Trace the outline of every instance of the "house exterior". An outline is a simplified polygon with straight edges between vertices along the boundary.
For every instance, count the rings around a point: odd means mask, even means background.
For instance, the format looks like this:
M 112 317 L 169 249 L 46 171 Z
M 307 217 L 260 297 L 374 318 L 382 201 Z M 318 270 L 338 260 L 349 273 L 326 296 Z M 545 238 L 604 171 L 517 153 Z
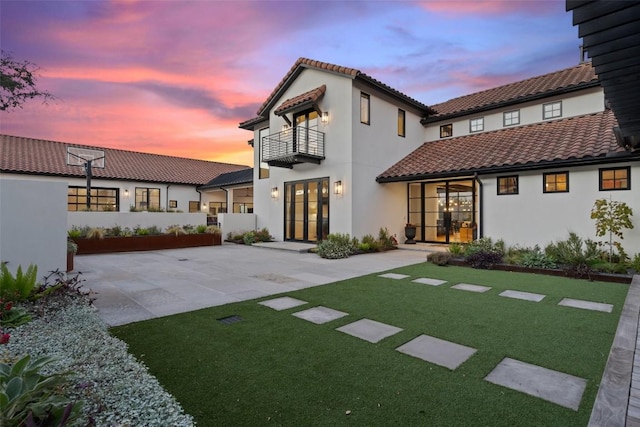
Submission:
M 5 135 L 0 135 L 0 174 L 2 179 L 45 180 L 53 182 L 64 182 L 68 184 L 67 211 L 127 212 L 131 210 L 144 211 L 202 212 L 215 216 L 219 212 L 226 212 L 228 206 L 237 203 L 248 203 L 244 193 L 235 196 L 221 187 L 205 187 L 213 179 L 224 179 L 225 174 L 252 170 L 247 166 L 114 149 Z M 90 193 L 91 197 L 87 197 L 87 178 L 84 158 L 92 158 Z M 251 183 L 244 183 L 249 189 Z
M 638 191 L 640 171 L 640 152 L 618 145 L 614 130 L 618 124 L 590 63 L 457 98 L 429 107 L 354 69 L 302 58 L 298 60 L 259 109 L 256 117 L 239 124 L 254 133 L 254 204 L 258 227 L 267 227 L 278 240 L 318 241 L 329 233 L 347 233 L 357 237 L 377 233 L 380 227 L 386 227 L 401 240 L 407 223 L 416 225 L 418 242 L 466 242 L 482 236 L 505 240 L 508 245 L 542 245 L 565 238 L 571 230 L 586 238 L 595 238 L 595 225 L 589 214 L 596 199 L 606 198 L 625 202 L 640 214 Z M 625 247 L 629 253 L 640 252 L 640 225 L 626 233 Z

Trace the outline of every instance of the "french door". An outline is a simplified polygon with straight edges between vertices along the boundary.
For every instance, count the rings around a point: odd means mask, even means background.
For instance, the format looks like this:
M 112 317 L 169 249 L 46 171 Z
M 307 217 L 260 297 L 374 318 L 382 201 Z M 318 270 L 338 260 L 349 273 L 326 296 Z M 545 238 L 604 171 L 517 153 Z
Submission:
M 408 189 L 408 214 L 409 222 L 416 226 L 416 240 L 427 242 L 468 242 L 476 239 L 478 203 L 476 184 L 474 180 L 410 183 Z
M 329 232 L 329 177 L 309 180 L 285 183 L 285 240 L 312 242 L 323 240 Z

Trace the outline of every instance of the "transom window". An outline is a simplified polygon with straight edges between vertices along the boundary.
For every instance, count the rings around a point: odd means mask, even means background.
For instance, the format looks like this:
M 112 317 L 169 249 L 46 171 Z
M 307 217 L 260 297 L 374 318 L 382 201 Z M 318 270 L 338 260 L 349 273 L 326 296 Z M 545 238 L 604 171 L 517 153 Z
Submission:
M 562 102 L 560 101 L 555 102 L 543 104 L 543 119 L 549 119 L 563 116 L 562 115 Z
M 406 114 L 404 110 L 400 109 L 398 109 L 398 119 L 397 117 L 398 123 L 397 122 L 398 128 L 398 136 L 405 137 L 406 135 L 406 124 L 405 120 L 406 118 Z
M 452 124 L 448 124 L 444 125 L 440 125 L 440 138 L 444 138 L 453 136 L 453 128 Z
M 481 118 L 477 118 L 473 119 L 470 120 L 470 132 L 479 132 L 484 130 L 484 119 L 482 116 Z
M 150 188 L 136 187 L 135 192 L 135 205 L 136 209 L 141 210 L 160 210 L 160 188 Z
M 365 93 L 361 92 L 360 103 L 360 119 L 361 123 L 369 125 L 370 123 L 370 95 Z
M 101 188 L 97 187 L 91 188 L 90 196 L 90 204 L 87 208 L 87 191 L 86 187 L 74 186 L 68 186 L 68 211 L 83 211 L 87 210 L 96 211 L 119 211 L 119 192 L 117 188 Z
M 497 195 L 518 194 L 518 175 L 514 176 L 510 176 L 498 177 Z
M 543 192 L 546 193 L 569 192 L 569 172 L 559 172 L 557 173 L 545 173 L 543 176 L 544 185 Z
M 614 190 L 630 190 L 630 167 L 624 167 L 620 168 L 613 168 L 599 169 L 599 191 Z
M 520 123 L 520 114 L 519 110 L 513 110 L 515 111 L 511 111 L 505 112 L 503 114 L 503 125 L 505 126 L 509 126 L 516 125 Z

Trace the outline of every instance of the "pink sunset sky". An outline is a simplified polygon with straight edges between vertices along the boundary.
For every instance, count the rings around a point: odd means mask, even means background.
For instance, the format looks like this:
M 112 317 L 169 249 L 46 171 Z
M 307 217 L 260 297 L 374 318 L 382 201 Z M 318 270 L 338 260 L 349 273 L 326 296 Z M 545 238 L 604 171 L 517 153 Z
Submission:
M 563 0 L 443 1 L 170 1 L 0 1 L 0 6 L 0 46 L 17 60 L 33 62 L 40 67 L 38 86 L 57 98 L 45 105 L 39 100 L 31 100 L 21 109 L 0 113 L 0 131 L 4 134 L 249 165 L 253 164 L 252 149 L 246 144 L 253 134 L 238 128 L 238 123 L 254 117 L 259 106 L 300 56 L 355 68 L 428 105 L 473 92 L 576 65 L 579 60 L 579 39 Z

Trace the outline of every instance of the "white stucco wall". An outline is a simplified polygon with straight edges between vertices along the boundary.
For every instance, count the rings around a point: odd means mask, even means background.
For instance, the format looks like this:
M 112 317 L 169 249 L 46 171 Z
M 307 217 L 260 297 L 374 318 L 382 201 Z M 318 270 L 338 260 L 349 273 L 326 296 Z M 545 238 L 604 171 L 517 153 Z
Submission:
M 123 227 L 133 228 L 138 226 L 145 227 L 156 226 L 163 230 L 172 225 L 191 225 L 195 226 L 200 225 L 206 225 L 206 214 L 202 212 L 194 213 L 175 213 L 153 212 L 73 212 L 67 212 L 68 219 L 66 227 L 70 230 L 73 226 L 80 227 L 99 227 L 110 228 L 116 225 Z
M 590 213 L 596 199 L 606 198 L 627 203 L 634 211 L 633 221 L 634 229 L 624 231 L 623 247 L 629 254 L 640 253 L 640 200 L 638 188 L 640 188 L 640 165 L 620 164 L 589 166 L 571 169 L 569 175 L 569 193 L 543 193 L 543 172 L 563 172 L 568 169 L 545 170 L 519 173 L 519 195 L 497 195 L 497 182 L 496 175 L 480 177 L 483 184 L 483 234 L 494 239 L 504 239 L 508 245 L 532 246 L 538 243 L 542 248 L 553 241 L 565 240 L 570 232 L 575 232 L 581 237 L 596 240 L 605 240 L 595 236 L 595 221 L 590 218 Z M 631 190 L 619 191 L 599 191 L 599 178 L 598 169 L 605 167 L 624 167 L 631 166 Z
M 255 214 L 219 214 L 219 225 L 221 229 L 223 239 L 227 238 L 228 233 L 237 234 L 258 229 L 256 228 L 257 219 Z
M 66 199 L 67 193 L 67 184 L 63 181 L 56 182 L 33 179 L 6 179 L 3 174 L 0 178 L 0 260 L 8 262 L 7 267 L 14 274 L 20 264 L 24 270 L 31 264 L 37 265 L 39 280 L 53 270 L 66 271 L 67 213 Z

